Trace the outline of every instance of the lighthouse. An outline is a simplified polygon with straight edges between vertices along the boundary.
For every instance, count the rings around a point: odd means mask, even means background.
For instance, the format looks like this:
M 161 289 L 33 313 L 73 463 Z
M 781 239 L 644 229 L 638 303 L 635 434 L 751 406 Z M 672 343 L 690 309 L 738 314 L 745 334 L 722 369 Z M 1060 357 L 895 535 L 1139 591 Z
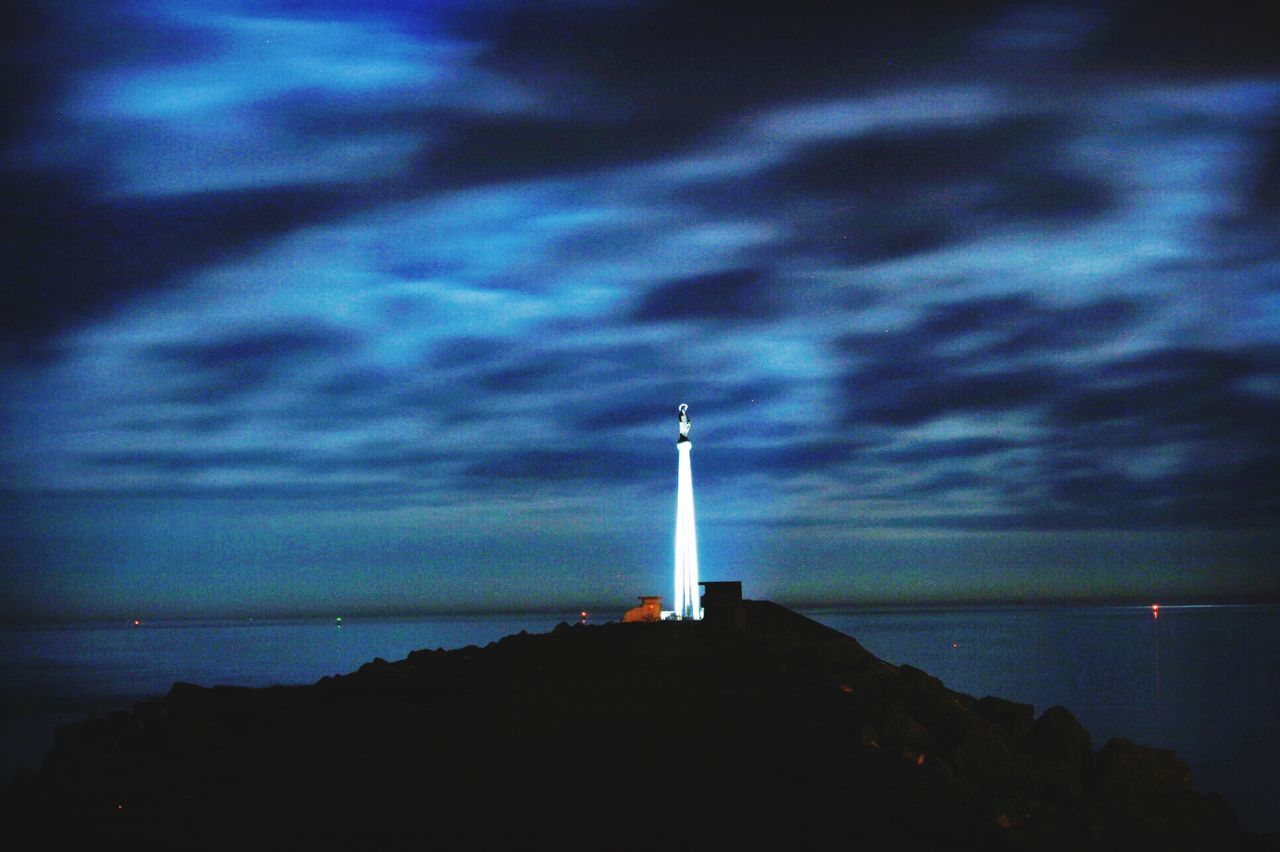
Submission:
M 674 618 L 698 620 L 703 616 L 699 597 L 698 558 L 690 454 L 692 445 L 688 437 L 691 425 L 687 412 L 688 404 L 680 404 L 678 408 L 679 418 L 679 436 L 676 444 L 678 456 L 677 508 L 674 548 Z

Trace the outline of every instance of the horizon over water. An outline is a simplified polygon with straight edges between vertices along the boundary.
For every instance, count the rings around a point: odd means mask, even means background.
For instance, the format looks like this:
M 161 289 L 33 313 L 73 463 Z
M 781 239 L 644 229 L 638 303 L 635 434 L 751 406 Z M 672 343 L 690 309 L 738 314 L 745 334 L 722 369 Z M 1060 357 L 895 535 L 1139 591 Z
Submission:
M 440 618 L 449 619 L 554 616 L 577 622 L 581 611 L 588 611 L 594 624 L 617 619 L 629 605 L 619 605 L 616 600 L 580 603 L 563 601 L 536 605 L 496 604 L 486 606 L 390 607 L 353 605 L 320 608 L 189 611 L 146 610 L 48 615 L 0 615 L 0 629 L 108 627 L 131 626 L 136 617 L 149 626 L 178 626 L 182 624 L 330 622 L 339 615 L 347 621 L 384 621 Z M 763 598 L 803 614 L 832 611 L 872 612 L 876 610 L 937 612 L 961 609 L 984 610 L 1011 610 L 1073 608 L 1135 608 L 1149 611 L 1151 603 L 1139 603 L 1139 595 L 1097 597 L 886 599 L 865 598 L 828 600 L 817 598 L 792 599 L 767 596 Z M 1256 596 L 1193 597 L 1183 596 L 1158 597 L 1160 610 L 1180 608 L 1280 607 L 1280 597 L 1264 595 Z
M 1155 619 L 1149 605 L 1016 605 L 813 606 L 793 608 L 858 640 L 868 651 L 894 665 L 909 664 L 939 678 L 948 688 L 978 697 L 991 695 L 1034 705 L 1037 716 L 1054 703 L 1068 708 L 1091 733 L 1095 750 L 1114 736 L 1173 750 L 1193 768 L 1195 788 L 1227 795 L 1248 831 L 1280 830 L 1280 728 L 1280 682 L 1273 670 L 1280 653 L 1280 604 L 1161 604 Z M 407 616 L 345 616 L 340 627 L 332 618 L 253 618 L 144 621 L 138 628 L 127 622 L 0 626 L 0 776 L 7 782 L 16 767 L 33 767 L 52 744 L 53 728 L 167 693 L 174 682 L 252 686 L 313 683 L 324 676 L 349 672 L 378 656 L 395 661 L 420 648 L 480 646 L 522 630 L 545 633 L 561 621 L 581 621 L 579 611 L 539 611 Z M 589 611 L 588 624 L 619 619 L 622 611 Z

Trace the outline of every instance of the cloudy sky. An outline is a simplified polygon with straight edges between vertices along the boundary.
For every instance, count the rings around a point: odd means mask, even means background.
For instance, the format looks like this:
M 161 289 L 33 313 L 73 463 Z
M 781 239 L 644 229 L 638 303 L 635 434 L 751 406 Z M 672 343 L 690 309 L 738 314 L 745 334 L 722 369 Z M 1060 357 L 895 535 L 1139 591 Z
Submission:
M 886 4 L 867 12 L 839 3 L 747 14 L 742 3 L 123 0 L 107 4 L 67 0 L 8 10 L 0 279 L 0 614 L 8 618 L 609 606 L 670 589 L 677 403 L 690 404 L 703 578 L 744 579 L 748 595 L 791 601 L 950 601 L 1098 597 L 1146 600 L 1280 596 L 1280 48 L 1246 3 Z

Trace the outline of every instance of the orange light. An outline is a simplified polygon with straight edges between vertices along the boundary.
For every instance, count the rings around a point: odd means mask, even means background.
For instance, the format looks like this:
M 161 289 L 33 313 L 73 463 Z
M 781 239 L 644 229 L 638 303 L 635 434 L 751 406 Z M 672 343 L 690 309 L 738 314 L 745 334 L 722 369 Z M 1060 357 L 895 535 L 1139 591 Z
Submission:
M 1159 613 L 1159 603 L 1153 603 L 1151 607 L 1153 619 L 1158 619 Z
M 917 765 L 921 766 L 925 764 L 926 758 L 925 754 L 921 752 L 918 756 L 916 761 Z
M 135 627 L 139 627 L 141 623 L 140 619 L 134 619 L 132 623 Z

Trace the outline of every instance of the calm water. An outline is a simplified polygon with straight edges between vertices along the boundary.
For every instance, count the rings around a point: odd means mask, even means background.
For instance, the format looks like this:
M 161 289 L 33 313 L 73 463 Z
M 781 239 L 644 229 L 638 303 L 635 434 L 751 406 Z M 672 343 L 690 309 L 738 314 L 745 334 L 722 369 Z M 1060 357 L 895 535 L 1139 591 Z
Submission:
M 1280 680 L 1280 607 L 1162 607 L 1157 621 L 1146 608 L 1080 607 L 1075 608 L 812 610 L 805 613 L 856 638 L 871 652 L 895 664 L 909 663 L 940 677 L 948 687 L 980 697 L 991 694 L 1035 705 L 1037 713 L 1057 703 L 1069 708 L 1093 734 L 1095 748 L 1114 735 L 1174 749 L 1193 767 L 1198 789 L 1220 791 L 1232 800 L 1248 828 L 1280 832 Z M 418 648 L 478 646 L 518 631 L 545 632 L 572 615 L 538 614 L 347 621 L 340 629 L 330 621 L 151 622 L 136 628 L 125 625 L 0 629 L 0 768 L 6 777 L 17 766 L 34 766 L 51 743 L 53 728 L 90 714 L 126 708 L 140 699 L 166 693 L 174 681 L 255 686 L 310 683 L 326 675 L 351 671 L 376 656 L 395 660 Z

